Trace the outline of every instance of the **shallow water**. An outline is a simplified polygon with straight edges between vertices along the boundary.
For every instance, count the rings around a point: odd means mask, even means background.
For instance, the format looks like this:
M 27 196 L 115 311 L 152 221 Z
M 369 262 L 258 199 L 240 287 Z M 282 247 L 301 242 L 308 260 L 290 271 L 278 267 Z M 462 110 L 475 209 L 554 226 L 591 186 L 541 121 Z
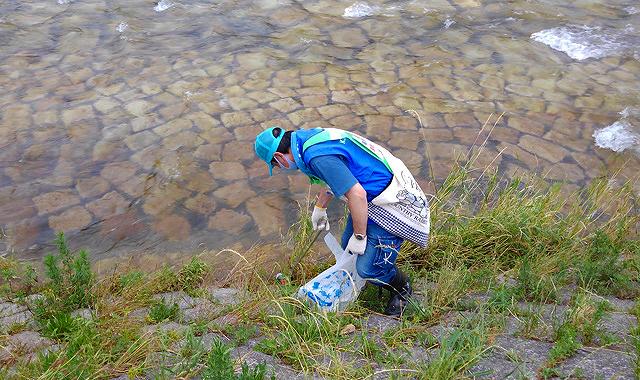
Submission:
M 0 2 L 0 225 L 5 235 L 2 248 L 25 258 L 38 258 L 51 247 L 55 229 L 67 231 L 73 246 L 89 248 L 96 258 L 114 262 L 130 257 L 155 257 L 157 261 L 177 260 L 197 250 L 249 246 L 260 241 L 275 241 L 295 219 L 297 203 L 306 197 L 309 186 L 302 176 L 267 175 L 265 165 L 255 158 L 252 145 L 255 134 L 267 126 L 300 127 L 333 126 L 356 131 L 386 145 L 409 165 L 422 184 L 443 179 L 455 158 L 486 138 L 478 133 L 490 114 L 505 114 L 490 134 L 479 164 L 493 163 L 505 174 L 535 170 L 579 186 L 637 149 L 638 119 L 632 115 L 640 109 L 640 14 L 636 1 L 513 2 L 468 0 L 404 1 L 298 1 L 277 0 L 212 2 L 202 1 L 113 1 L 47 0 Z M 416 110 L 425 128 L 420 127 L 410 110 Z M 629 170 L 638 171 L 635 160 Z

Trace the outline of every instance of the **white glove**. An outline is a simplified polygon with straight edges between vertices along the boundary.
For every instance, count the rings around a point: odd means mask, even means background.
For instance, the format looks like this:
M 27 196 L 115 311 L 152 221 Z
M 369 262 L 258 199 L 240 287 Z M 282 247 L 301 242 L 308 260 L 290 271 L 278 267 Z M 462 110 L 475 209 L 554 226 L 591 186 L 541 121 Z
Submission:
M 349 240 L 346 249 L 346 251 L 360 255 L 364 254 L 367 244 L 367 238 L 365 234 L 364 239 L 360 240 L 359 240 L 354 236 L 356 235 L 352 235 Z
M 311 218 L 312 222 L 313 230 L 324 230 L 328 231 L 330 228 L 327 215 L 326 208 L 321 208 L 315 205 Z

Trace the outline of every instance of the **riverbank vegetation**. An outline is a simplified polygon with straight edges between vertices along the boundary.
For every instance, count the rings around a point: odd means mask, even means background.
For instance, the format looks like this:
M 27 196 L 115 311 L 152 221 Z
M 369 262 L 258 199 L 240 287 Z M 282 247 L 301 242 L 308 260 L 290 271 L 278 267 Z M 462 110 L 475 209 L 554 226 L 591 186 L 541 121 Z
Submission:
M 219 287 L 206 283 L 207 273 L 214 270 L 196 255 L 181 268 L 166 267 L 152 273 L 128 269 L 99 279 L 92 273 L 87 252 L 71 253 L 62 234 L 56 241 L 58 252 L 44 258 L 44 274 L 8 258 L 0 259 L 1 293 L 6 302 L 24 307 L 29 317 L 0 325 L 0 347 L 7 347 L 0 363 L 2 377 L 24 379 L 136 378 L 146 376 L 158 378 L 257 379 L 315 373 L 328 378 L 364 378 L 385 374 L 392 378 L 451 379 L 490 373 L 482 361 L 499 355 L 500 360 L 513 364 L 522 376 L 548 377 L 582 374 L 580 365 L 566 367 L 581 348 L 615 349 L 626 355 L 640 374 L 638 327 L 632 322 L 624 332 L 607 330 L 605 322 L 611 313 L 638 314 L 638 307 L 622 308 L 617 303 L 633 304 L 640 293 L 640 245 L 637 240 L 638 214 L 632 184 L 613 177 L 595 179 L 583 189 L 570 192 L 560 184 L 550 184 L 535 176 L 507 180 L 488 170 L 476 171 L 468 165 L 457 165 L 431 198 L 431 236 L 428 248 L 404 244 L 398 264 L 412 274 L 417 292 L 404 316 L 398 321 L 377 316 L 384 308 L 377 288 L 366 287 L 357 303 L 340 315 L 319 313 L 292 296 L 299 284 L 329 263 L 318 264 L 310 256 L 302 258 L 313 236 L 306 212 L 285 240 L 293 252 L 287 269 L 294 279 L 283 285 L 272 282 L 273 267 L 255 268 L 238 253 L 237 279 L 220 285 L 237 289 L 231 300 L 220 298 Z M 34 354 L 13 345 L 11 338 L 24 331 L 35 331 L 48 342 L 46 349 Z M 505 348 L 504 337 L 540 343 L 539 362 L 531 364 L 520 346 Z

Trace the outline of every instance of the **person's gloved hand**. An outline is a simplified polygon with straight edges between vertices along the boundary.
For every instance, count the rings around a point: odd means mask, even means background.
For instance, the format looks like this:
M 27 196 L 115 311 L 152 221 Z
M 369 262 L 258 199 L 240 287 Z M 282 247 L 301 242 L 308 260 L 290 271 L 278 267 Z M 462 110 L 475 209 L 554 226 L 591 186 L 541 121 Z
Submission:
M 326 208 L 322 208 L 315 205 L 311 218 L 312 222 L 313 230 L 321 230 L 323 229 L 327 231 L 330 229 Z
M 364 254 L 367 244 L 367 238 L 365 234 L 364 239 L 360 240 L 358 240 L 353 233 L 349 240 L 345 251 L 360 255 Z

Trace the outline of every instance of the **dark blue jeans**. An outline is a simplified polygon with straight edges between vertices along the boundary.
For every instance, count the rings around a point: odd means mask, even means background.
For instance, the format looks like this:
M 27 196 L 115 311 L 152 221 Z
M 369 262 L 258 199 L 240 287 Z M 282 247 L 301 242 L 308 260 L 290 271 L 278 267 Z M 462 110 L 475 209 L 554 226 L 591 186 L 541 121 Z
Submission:
M 367 227 L 367 245 L 364 254 L 358 257 L 356 265 L 356 270 L 361 277 L 378 286 L 389 284 L 397 272 L 396 263 L 397 256 L 403 241 L 404 240 L 388 232 L 378 225 L 369 220 Z M 341 240 L 342 248 L 345 249 L 349 240 L 353 233 L 353 225 L 351 215 L 349 215 Z

